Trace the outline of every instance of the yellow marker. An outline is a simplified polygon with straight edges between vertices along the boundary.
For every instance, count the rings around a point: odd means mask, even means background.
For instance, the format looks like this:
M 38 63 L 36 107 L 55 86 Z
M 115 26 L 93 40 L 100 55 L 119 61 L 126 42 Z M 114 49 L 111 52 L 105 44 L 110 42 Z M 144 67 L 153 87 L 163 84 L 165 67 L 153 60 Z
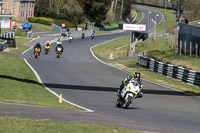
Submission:
M 60 94 L 59 103 L 62 103 L 62 94 Z

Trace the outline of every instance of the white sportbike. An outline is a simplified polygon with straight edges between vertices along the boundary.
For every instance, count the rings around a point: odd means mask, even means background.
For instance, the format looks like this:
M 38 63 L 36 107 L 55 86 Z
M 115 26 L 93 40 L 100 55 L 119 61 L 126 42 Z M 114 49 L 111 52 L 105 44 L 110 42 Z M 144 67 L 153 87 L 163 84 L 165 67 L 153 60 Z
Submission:
M 130 80 L 128 84 L 122 89 L 120 94 L 119 94 L 116 104 L 117 108 L 118 107 L 128 108 L 131 103 L 132 103 L 134 99 L 136 99 L 140 91 L 141 91 L 139 83 L 135 80 Z

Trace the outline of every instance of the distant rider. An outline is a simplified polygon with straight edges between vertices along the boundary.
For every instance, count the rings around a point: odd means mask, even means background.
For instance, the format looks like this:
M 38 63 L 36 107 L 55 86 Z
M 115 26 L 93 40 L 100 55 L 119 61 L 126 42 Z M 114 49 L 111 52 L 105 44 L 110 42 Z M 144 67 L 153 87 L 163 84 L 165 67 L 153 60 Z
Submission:
M 49 41 L 48 40 L 45 44 L 45 46 L 49 46 L 48 53 L 50 49 L 50 47 L 51 45 Z
M 120 89 L 118 91 L 118 95 L 120 95 L 123 88 L 127 85 L 128 85 L 129 81 L 134 80 L 136 80 L 138 83 L 140 87 L 140 91 L 137 97 L 138 98 L 144 97 L 143 96 L 143 92 L 142 94 L 143 88 L 143 82 L 141 78 L 140 80 L 140 74 L 141 76 L 140 72 L 134 72 L 134 74 L 129 76 L 127 76 L 129 77 L 125 79 L 120 86 Z
M 58 37 L 57 44 L 60 43 L 62 44 L 62 41 L 60 37 Z
M 64 49 L 62 45 L 62 41 L 59 37 L 57 41 L 57 46 L 56 45 L 55 51 L 57 51 L 57 47 L 60 47 L 62 48 L 61 52 L 63 52 Z
M 81 36 L 83 40 L 85 36 L 85 33 L 82 33 Z
M 37 41 L 37 44 L 35 44 L 34 49 L 34 53 L 35 55 L 35 50 L 36 48 L 40 48 L 40 52 L 42 48 L 39 41 L 38 43 Z M 39 52 L 39 54 L 40 54 L 40 53 Z

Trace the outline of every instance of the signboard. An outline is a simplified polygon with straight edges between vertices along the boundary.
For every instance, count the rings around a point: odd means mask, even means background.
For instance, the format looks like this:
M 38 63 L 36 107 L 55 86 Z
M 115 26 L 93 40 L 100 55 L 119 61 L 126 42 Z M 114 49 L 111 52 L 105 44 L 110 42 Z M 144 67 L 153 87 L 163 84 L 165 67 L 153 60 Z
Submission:
M 62 24 L 62 28 L 65 28 L 65 24 Z
M 123 24 L 123 30 L 127 30 L 136 31 L 146 31 L 146 25 L 134 24 Z

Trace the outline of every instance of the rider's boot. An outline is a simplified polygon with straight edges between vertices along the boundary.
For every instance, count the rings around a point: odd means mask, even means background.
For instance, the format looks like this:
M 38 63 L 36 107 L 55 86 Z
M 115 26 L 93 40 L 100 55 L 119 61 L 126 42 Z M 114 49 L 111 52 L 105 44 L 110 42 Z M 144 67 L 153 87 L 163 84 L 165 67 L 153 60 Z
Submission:
M 122 85 L 121 83 L 120 88 L 117 93 L 118 96 L 121 96 L 121 91 L 124 87 L 123 83 Z
M 136 98 L 142 98 L 143 96 L 143 95 L 142 91 L 140 91 L 137 96 Z

